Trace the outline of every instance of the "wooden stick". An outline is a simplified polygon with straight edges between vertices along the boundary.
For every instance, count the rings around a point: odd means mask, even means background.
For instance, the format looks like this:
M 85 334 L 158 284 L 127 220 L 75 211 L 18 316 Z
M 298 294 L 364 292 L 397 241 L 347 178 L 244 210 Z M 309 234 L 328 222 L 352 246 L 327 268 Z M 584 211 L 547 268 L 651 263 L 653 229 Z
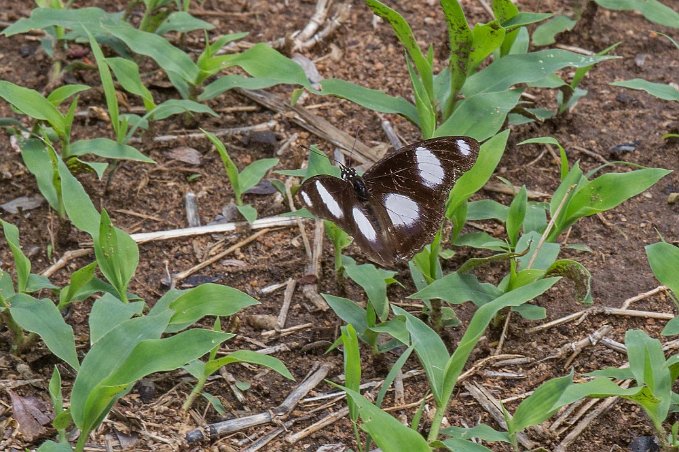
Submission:
M 348 415 L 349 411 L 348 407 L 345 407 L 334 413 L 333 413 L 328 416 L 304 429 L 297 433 L 289 435 L 285 438 L 285 441 L 290 444 L 293 444 L 300 440 L 321 429 L 336 422 L 340 419 Z
M 271 231 L 271 229 L 263 229 L 233 245 L 222 252 L 217 254 L 195 266 L 191 268 L 173 276 L 173 288 L 177 282 L 202 269 L 220 260 L 227 255 L 255 240 L 259 237 Z
M 178 238 L 209 234 L 231 232 L 240 229 L 251 229 L 255 230 L 259 229 L 286 226 L 290 226 L 296 224 L 296 219 L 289 217 L 275 216 L 258 219 L 252 223 L 242 222 L 225 223 L 209 225 L 192 228 L 186 228 L 152 232 L 131 234 L 132 239 L 139 244 L 152 241 L 173 239 Z
M 218 129 L 211 132 L 217 137 L 239 134 L 247 132 L 273 130 L 278 123 L 277 121 L 272 120 L 267 122 L 258 124 L 252 126 Z M 188 132 L 190 133 L 171 135 L 161 135 L 153 137 L 153 142 L 160 143 L 165 143 L 175 141 L 180 139 L 184 140 L 203 139 L 207 139 L 207 136 L 202 132 Z M 129 142 L 132 143 L 141 143 L 143 139 L 136 137 L 132 137 Z
M 484 190 L 510 195 L 515 195 L 519 192 L 520 188 L 515 186 L 511 187 L 501 183 L 493 182 L 488 182 L 483 188 Z M 531 190 L 527 190 L 527 195 L 528 199 L 546 199 L 551 198 L 551 195 L 546 193 Z
M 290 278 L 287 283 L 286 289 L 284 293 L 283 299 L 283 303 L 277 320 L 276 327 L 279 330 L 284 328 L 286 322 L 287 316 L 293 295 L 296 284 L 296 279 Z
M 71 260 L 88 255 L 94 250 L 91 248 L 87 248 L 85 249 L 80 249 L 76 250 L 66 251 L 59 260 L 43 271 L 41 274 L 46 277 L 50 277 L 59 270 L 66 266 Z
M 206 439 L 213 440 L 224 435 L 255 426 L 272 422 L 279 418 L 289 415 L 300 400 L 326 377 L 332 366 L 326 363 L 319 366 L 301 383 L 294 389 L 282 403 L 273 409 L 265 412 L 241 418 L 229 420 L 208 425 L 206 429 L 202 428 L 194 429 L 186 434 L 186 441 L 190 444 L 195 444 Z
M 622 303 L 621 309 L 628 309 L 630 305 L 634 302 L 647 298 L 660 292 L 665 291 L 669 288 L 665 287 L 667 286 L 661 285 L 648 291 L 627 299 Z
M 291 114 L 291 120 L 302 127 L 321 138 L 326 140 L 342 149 L 345 154 L 350 155 L 355 159 L 362 163 L 374 163 L 380 158 L 367 146 L 350 135 L 332 125 L 330 122 L 318 116 L 299 106 L 290 106 L 289 102 L 273 94 L 264 91 L 260 91 L 240 89 L 235 89 L 235 91 L 264 106 L 274 111 Z

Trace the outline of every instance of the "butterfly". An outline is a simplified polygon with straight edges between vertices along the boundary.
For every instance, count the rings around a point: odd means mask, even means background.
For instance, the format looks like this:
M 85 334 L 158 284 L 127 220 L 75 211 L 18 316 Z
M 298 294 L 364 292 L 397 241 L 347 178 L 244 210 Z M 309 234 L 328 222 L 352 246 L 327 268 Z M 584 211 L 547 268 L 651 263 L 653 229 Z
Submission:
M 446 136 L 417 142 L 403 147 L 386 155 L 360 176 L 351 168 L 341 165 L 341 178 L 325 175 L 317 175 L 304 181 L 298 192 L 306 208 L 318 217 L 332 221 L 350 235 L 371 260 L 383 266 L 389 267 L 399 261 L 407 260 L 432 241 L 442 222 L 449 193 L 458 177 L 473 166 L 478 156 L 479 143 L 472 138 L 463 136 Z

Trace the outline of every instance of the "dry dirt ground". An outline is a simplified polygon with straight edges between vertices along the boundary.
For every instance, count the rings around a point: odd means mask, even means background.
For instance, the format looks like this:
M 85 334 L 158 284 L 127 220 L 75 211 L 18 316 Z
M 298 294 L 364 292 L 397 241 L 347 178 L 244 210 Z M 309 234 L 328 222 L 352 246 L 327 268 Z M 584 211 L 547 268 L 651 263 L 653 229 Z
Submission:
M 601 164 L 600 157 L 675 170 L 650 190 L 610 212 L 580 221 L 570 232 L 569 243 L 585 243 L 593 252 L 566 251 L 592 271 L 595 306 L 619 307 L 624 300 L 658 286 L 648 266 L 643 247 L 662 238 L 675 244 L 679 239 L 679 203 L 668 204 L 668 194 L 679 191 L 679 144 L 664 141 L 660 135 L 679 128 L 679 106 L 640 92 L 609 86 L 609 82 L 639 77 L 663 83 L 679 82 L 679 51 L 654 31 L 662 31 L 679 40 L 679 32 L 649 23 L 641 15 L 598 10 L 589 23 L 559 37 L 558 43 L 598 51 L 620 41 L 615 53 L 622 58 L 598 65 L 582 83 L 589 93 L 570 114 L 554 121 L 514 128 L 498 173 L 515 185 L 551 194 L 559 183 L 557 163 L 538 146 L 515 146 L 524 139 L 548 135 L 556 137 L 587 171 Z M 197 117 L 192 124 L 175 117 L 163 122 L 151 134 L 176 134 L 180 138 L 160 145 L 148 141 L 140 148 L 158 164 L 122 163 L 108 189 L 89 174 L 79 176 L 98 207 L 107 207 L 115 224 L 133 233 L 185 227 L 184 194 L 196 192 L 202 224 L 213 221 L 234 198 L 218 156 L 205 139 L 182 139 L 184 129 L 244 127 L 276 120 L 274 143 L 244 134 L 224 138 L 239 167 L 257 159 L 273 156 L 285 140 L 296 133 L 298 138 L 281 154 L 279 168 L 300 168 L 312 143 L 329 152 L 333 147 L 292 123 L 288 117 L 263 108 L 244 97 L 229 92 L 210 103 L 220 118 Z M 279 314 L 284 291 L 261 294 L 262 287 L 304 277 L 307 260 L 297 227 L 270 231 L 230 256 L 200 271 L 194 282 L 213 281 L 238 288 L 258 298 L 262 303 L 242 313 L 235 340 L 228 342 L 229 349 L 254 349 L 286 343 L 290 351 L 277 353 L 299 382 L 317 362 L 332 363 L 329 379 L 342 374 L 342 356 L 337 351 L 323 354 L 338 333 L 340 322 L 331 311 L 315 311 L 300 291 L 295 292 L 286 326 L 313 324 L 291 335 L 266 337 L 247 321 L 254 314 Z M 573 371 L 577 374 L 624 363 L 624 355 L 600 345 L 587 347 L 569 364 L 566 356 L 540 361 L 565 345 L 583 339 L 606 323 L 613 328 L 607 337 L 622 342 L 626 329 L 641 328 L 658 338 L 665 321 L 598 314 L 532 334 L 525 330 L 538 324 L 516 318 L 510 323 L 503 351 L 532 358 L 529 364 L 499 368 L 485 367 L 468 380 L 481 383 L 501 400 L 526 393 L 547 379 Z M 221 417 L 201 398 L 189 416 L 178 409 L 193 386 L 186 374 L 176 372 L 152 376 L 150 397 L 142 397 L 137 389 L 120 401 L 95 435 L 91 450 L 101 450 L 107 443 L 116 451 L 123 440 L 129 450 L 239 450 L 275 427 L 268 425 L 237 433 L 215 443 L 189 447 L 184 441 L 184 432 Z M 410 96 L 402 51 L 387 24 L 374 25 L 371 13 L 361 1 L 353 1 L 349 18 L 332 37 L 305 52 L 323 76 L 341 78 L 399 95 Z M 302 28 L 314 11 L 315 1 L 272 2 L 207 0 L 194 14 L 214 24 L 220 33 L 248 31 L 251 43 L 277 39 Z M 161 283 L 168 268 L 173 274 L 191 267 L 250 234 L 241 233 L 178 239 L 140 245 L 141 261 L 131 288 L 151 304 L 167 290 Z M 602 451 L 627 449 L 634 437 L 652 434 L 649 422 L 635 406 L 620 401 L 594 419 L 568 450 Z M 278 405 L 290 391 L 291 384 L 273 373 L 232 366 L 229 370 L 237 380 L 252 383 L 242 402 L 236 399 L 225 377 L 210 381 L 206 390 L 218 397 L 233 417 L 262 412 Z M 8 332 L 0 330 L 0 382 L 24 397 L 33 396 L 48 402 L 47 384 L 56 360 L 42 345 L 21 357 L 9 355 Z M 0 78 L 40 90 L 45 87 L 50 60 L 39 48 L 38 34 L 0 38 Z M 340 99 L 306 98 L 304 106 L 370 146 L 386 141 L 377 115 Z M 44 202 L 38 209 L 0 216 L 20 228 L 22 244 L 38 273 L 52 264 L 45 251 L 58 224 Z M 395 7 L 405 15 L 421 42 L 434 42 L 437 65 L 445 61 L 447 36 L 442 14 L 436 1 L 396 2 Z M 0 204 L 38 191 L 32 176 L 27 172 L 5 133 L 0 133 Z M 344 418 L 291 445 L 277 438 L 264 450 L 313 450 L 330 443 L 354 447 L 349 420 Z M 0 394 L 0 450 L 34 448 L 54 433 L 49 430 L 31 443 L 18 436 L 7 391 Z M 497 424 L 460 385 L 447 419 L 451 425 Z M 571 285 L 563 281 L 538 300 L 552 320 L 585 308 L 575 301 Z M 349 283 L 340 288 L 333 274 L 331 246 L 326 243 L 319 290 L 363 301 L 362 292 Z M 557 0 L 519 0 L 521 10 L 573 14 L 580 2 Z M 75 137 L 111 136 L 110 124 L 84 115 L 75 125 Z M 247 196 L 263 217 L 287 211 L 285 204 L 274 194 Z M 32 2 L 4 0 L 0 21 L 7 23 L 29 15 Z M 633 304 L 636 309 L 674 313 L 668 294 L 661 292 Z M 87 342 L 87 302 L 71 312 L 69 319 L 83 348 Z M 400 266 L 397 277 L 406 287 L 390 287 L 390 301 L 401 302 L 414 290 L 406 266 Z M 405 404 L 419 401 L 427 391 L 423 375 L 405 382 Z M 501 326 L 490 329 L 471 359 L 472 363 L 488 356 L 500 336 Z M 376 366 L 365 356 L 364 380 L 381 379 L 396 356 L 389 355 Z M 182 146 L 194 147 L 203 155 L 198 166 L 172 159 L 171 151 Z M 296 432 L 344 406 L 339 400 L 291 427 Z M 490 20 L 478 1 L 462 2 L 472 23 Z M 387 116 L 408 142 L 418 139 L 417 129 L 399 118 Z M 158 73 L 149 73 L 156 99 L 174 96 Z M 556 436 L 529 432 L 536 443 L 552 450 L 568 432 Z M 74 7 L 97 5 L 111 12 L 123 9 L 124 1 L 76 1 Z M 87 236 L 73 232 L 51 260 L 80 245 Z M 100 88 L 82 95 L 80 106 L 105 105 Z M 64 285 L 71 271 L 90 261 L 84 257 L 53 276 L 54 283 Z M 13 261 L 4 241 L 0 245 L 0 266 L 9 271 Z M 611 156 L 614 145 L 637 142 L 634 152 Z M 94 73 L 81 71 L 72 76 L 78 81 L 98 86 Z M 498 378 L 482 373 L 486 370 L 514 372 L 521 378 Z M 319 404 L 300 404 L 291 417 L 305 416 Z M 465 252 L 444 264 L 449 272 L 471 254 Z M 484 190 L 478 195 L 507 203 L 511 198 Z M 481 277 L 493 281 L 507 270 L 499 266 Z M 464 324 L 472 314 L 470 306 L 455 307 Z M 542 103 L 554 107 L 554 93 L 537 93 Z M 190 36 L 185 47 L 199 49 L 201 33 Z M 416 406 L 391 413 L 411 420 Z M 462 328 L 446 335 L 452 350 Z M 68 389 L 73 377 L 63 365 L 64 384 Z M 0 103 L 0 117 L 13 115 L 8 106 Z M 331 391 L 331 387 L 323 382 L 312 395 Z M 346 252 L 361 261 L 360 251 L 352 247 Z M 290 88 L 278 88 L 274 92 L 287 97 Z M 412 357 L 405 367 L 415 369 L 419 364 Z M 514 410 L 518 400 L 506 404 Z

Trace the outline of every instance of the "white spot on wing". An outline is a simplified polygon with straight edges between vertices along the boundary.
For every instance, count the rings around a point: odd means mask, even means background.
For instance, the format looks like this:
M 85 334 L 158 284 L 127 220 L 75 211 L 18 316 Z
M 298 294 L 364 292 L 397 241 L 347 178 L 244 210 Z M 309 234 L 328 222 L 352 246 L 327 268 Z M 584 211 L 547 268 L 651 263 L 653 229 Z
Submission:
M 376 241 L 377 235 L 375 230 L 373 226 L 367 217 L 364 212 L 357 207 L 354 207 L 352 210 L 353 217 L 358 227 L 358 229 L 368 241 L 372 242 Z
M 391 193 L 384 197 L 385 206 L 389 217 L 394 225 L 398 227 L 408 227 L 414 225 L 420 217 L 418 204 L 413 200 L 403 195 Z
M 439 159 L 428 149 L 420 146 L 416 148 L 415 156 L 416 158 L 418 173 L 424 185 L 432 189 L 437 187 L 444 182 L 444 170 Z
M 342 209 L 334 197 L 329 193 L 325 187 L 321 182 L 317 180 L 315 185 L 319 194 L 321 199 L 328 209 L 331 215 L 338 219 L 342 219 L 343 215 Z
M 306 192 L 302 191 L 301 194 L 304 202 L 308 207 L 312 207 L 313 205 L 311 200 L 309 196 Z
M 465 156 L 469 156 L 471 152 L 471 148 L 469 144 L 464 140 L 458 138 L 457 143 L 457 144 L 461 154 Z

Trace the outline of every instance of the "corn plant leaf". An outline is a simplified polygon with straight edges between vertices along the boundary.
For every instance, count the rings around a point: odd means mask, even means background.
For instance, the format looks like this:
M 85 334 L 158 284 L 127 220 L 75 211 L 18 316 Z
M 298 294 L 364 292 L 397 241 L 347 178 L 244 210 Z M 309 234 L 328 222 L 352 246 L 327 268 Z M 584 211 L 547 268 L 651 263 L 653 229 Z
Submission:
M 226 91 L 237 88 L 241 88 L 253 90 L 259 89 L 263 89 L 285 83 L 285 81 L 275 77 L 276 73 L 272 73 L 265 77 L 248 77 L 241 75 L 228 75 L 220 77 L 216 80 L 206 86 L 198 97 L 198 100 L 203 101 L 211 100 Z
M 447 439 L 434 441 L 431 445 L 432 447 L 441 448 L 445 448 L 451 451 L 458 452 L 492 452 L 492 450 L 486 447 L 481 444 L 468 440 L 464 439 L 452 438 Z
M 27 288 L 31 269 L 31 263 L 22 250 L 19 238 L 19 230 L 15 225 L 0 219 L 0 223 L 2 226 L 4 237 L 12 253 L 14 261 L 17 280 L 17 292 L 25 292 Z
M 415 106 L 403 98 L 391 96 L 381 91 L 360 86 L 343 80 L 335 79 L 326 79 L 321 82 L 322 89 L 318 94 L 327 95 L 332 95 L 346 99 L 371 110 L 383 113 L 394 113 L 402 115 L 416 125 L 420 123 L 417 110 Z
M 535 46 L 544 46 L 554 44 L 556 35 L 565 31 L 572 30 L 576 23 L 576 21 L 566 16 L 559 15 L 544 23 L 538 26 L 533 33 L 532 41 Z
M 434 131 L 434 136 L 461 135 L 471 136 L 479 141 L 483 141 L 493 136 L 501 129 L 507 115 L 519 102 L 522 90 L 515 89 L 504 91 L 479 93 L 460 101 L 451 115 Z
M 241 205 L 237 205 L 236 207 L 239 212 L 248 223 L 253 223 L 257 218 L 258 213 L 256 209 L 252 205 L 248 204 L 243 204 Z
M 545 20 L 553 16 L 553 13 L 542 13 L 524 12 L 520 12 L 509 19 L 501 22 L 502 27 L 506 29 L 508 32 L 516 30 L 518 28 Z
M 169 308 L 174 312 L 167 332 L 173 332 L 178 331 L 195 322 L 205 316 L 214 316 L 227 317 L 247 307 L 259 303 L 254 298 L 234 288 L 208 283 L 196 287 L 184 292 L 169 304 Z
M 110 331 L 124 321 L 128 320 L 136 315 L 140 315 L 144 307 L 144 303 L 140 301 L 138 302 L 124 303 L 119 299 L 109 293 L 105 293 L 102 297 L 96 300 L 93 305 L 88 320 L 90 331 L 90 345 L 93 345 Z
M 494 219 L 499 221 L 502 223 L 506 222 L 509 209 L 508 207 L 494 200 L 488 199 L 481 200 L 468 202 L 467 219 L 473 221 Z
M 642 90 L 660 99 L 671 101 L 679 101 L 679 89 L 667 84 L 651 82 L 643 79 L 636 78 L 629 80 L 609 83 L 610 85 L 638 90 Z
M 208 361 L 205 366 L 205 371 L 209 376 L 222 367 L 234 363 L 248 363 L 266 367 L 278 373 L 288 379 L 294 381 L 294 377 L 288 370 L 283 362 L 276 358 L 265 354 L 247 350 L 237 350 L 215 360 Z M 234 334 L 226 333 L 228 339 L 234 336 Z
M 396 305 L 391 307 L 395 315 L 404 317 L 406 321 L 406 327 L 410 334 L 411 343 L 426 373 L 430 388 L 437 406 L 441 406 L 444 401 L 443 395 L 444 381 L 444 370 L 447 362 L 450 356 L 443 341 L 437 333 L 421 320 Z
M 394 451 L 405 450 L 413 452 L 428 452 L 431 450 L 425 439 L 415 430 L 409 428 L 387 413 L 374 405 L 366 399 L 359 393 L 348 388 L 344 388 L 347 395 L 355 404 L 362 420 L 360 425 L 361 429 L 368 433 L 375 443 L 384 451 Z
M 463 174 L 457 181 L 450 194 L 446 212 L 446 217 L 450 217 L 457 208 L 485 185 L 492 175 L 504 152 L 507 140 L 510 132 L 507 130 L 496 135 L 481 145 L 479 155 L 475 164 L 471 169 Z
M 253 162 L 244 168 L 238 175 L 240 190 L 244 192 L 258 184 L 263 179 L 267 172 L 279 162 L 279 159 L 275 158 L 266 158 L 264 159 L 260 159 Z
M 442 0 L 441 4 L 446 20 L 450 53 L 448 68 L 450 75 L 450 82 L 449 86 L 450 92 L 443 107 L 445 119 L 450 115 L 457 93 L 463 85 L 470 70 L 470 59 L 473 51 L 474 41 L 474 37 L 461 6 L 457 0 Z
M 108 114 L 113 128 L 117 137 L 122 137 L 124 127 L 120 120 L 119 113 L 119 105 L 112 75 L 103 53 L 98 43 L 90 31 L 86 29 L 89 40 L 90 46 L 94 55 L 102 84 L 103 91 L 104 91 Z
M 156 34 L 142 31 L 136 29 L 127 24 L 120 24 L 118 25 L 105 25 L 104 29 L 122 41 L 135 53 L 146 56 L 152 59 L 164 70 L 178 75 L 184 80 L 191 83 L 199 77 L 199 70 L 197 66 L 186 53 L 170 44 L 166 39 Z
M 571 280 L 575 285 L 576 296 L 579 301 L 586 304 L 592 304 L 593 300 L 591 292 L 591 282 L 592 278 L 591 274 L 587 268 L 579 262 L 569 259 L 558 259 L 547 269 L 546 276 L 562 276 Z
M 615 58 L 611 56 L 587 56 L 559 49 L 547 49 L 525 54 L 515 54 L 497 59 L 487 67 L 469 77 L 462 89 L 463 94 L 468 97 L 481 93 L 504 91 L 519 83 L 531 83 L 542 79 L 565 67 L 584 67 Z
M 99 386 L 103 381 L 124 363 L 137 345 L 144 340 L 160 338 L 172 315 L 172 310 L 154 315 L 138 317 L 122 322 L 97 341 L 90 349 L 82 362 L 80 370 L 74 382 L 71 394 L 71 412 L 74 422 L 79 428 L 89 430 L 97 425 L 103 418 L 107 412 L 106 408 L 115 401 L 114 397 L 102 398 L 103 392 Z
M 188 99 L 168 99 L 155 107 L 155 108 L 146 114 L 154 120 L 162 120 L 174 115 L 190 112 L 208 114 L 214 117 L 220 116 L 208 106 Z
M 561 221 L 558 222 L 561 230 L 565 229 L 578 219 L 611 209 L 646 190 L 670 173 L 670 170 L 655 168 L 647 168 L 624 173 L 607 173 L 581 185 L 569 200 Z
M 394 278 L 397 272 L 381 269 L 372 264 L 363 264 L 359 265 L 353 264 L 345 264 L 345 271 L 348 277 L 364 289 L 372 306 L 380 319 L 384 322 L 388 316 L 389 306 L 387 296 L 387 286 L 397 281 Z
M 34 119 L 47 121 L 52 128 L 56 131 L 59 136 L 64 136 L 68 125 L 64 117 L 50 101 L 35 90 L 23 87 L 4 80 L 0 80 L 0 98 L 2 98 L 18 110 Z
M 155 103 L 152 94 L 144 84 L 141 79 L 138 65 L 133 61 L 129 59 L 117 57 L 108 57 L 105 61 L 113 71 L 116 78 L 122 87 L 128 92 L 136 95 L 142 98 L 146 110 L 154 109 Z
M 443 386 L 440 390 L 444 400 L 448 399 L 452 393 L 459 377 L 471 353 L 493 318 L 502 308 L 518 306 L 542 294 L 554 285 L 560 279 L 557 277 L 543 279 L 504 294 L 492 301 L 478 308 L 471 320 L 468 327 L 453 354 L 446 364 L 444 370 Z
M 563 394 L 573 383 L 572 374 L 563 377 L 551 379 L 541 385 L 529 396 L 520 403 L 514 414 L 508 421 L 508 429 L 510 434 L 520 432 L 528 427 L 538 425 L 550 417 L 560 408 L 559 401 Z
M 57 107 L 67 99 L 79 93 L 90 89 L 89 85 L 77 84 L 67 84 L 59 87 L 55 89 L 47 96 L 47 100 Z
M 505 36 L 505 29 L 495 20 L 484 24 L 477 24 L 472 30 L 472 42 L 473 44 L 469 59 L 469 69 L 475 68 L 488 56 L 495 50 L 501 46 Z
M 2 31 L 5 36 L 11 36 L 17 34 L 28 32 L 33 29 L 44 29 L 55 26 L 60 26 L 66 29 L 77 30 L 81 33 L 84 33 L 83 24 L 88 24 L 89 28 L 99 34 L 101 30 L 98 24 L 105 23 L 120 22 L 123 13 L 109 13 L 97 7 L 87 7 L 85 8 L 70 8 L 66 9 L 48 8 L 36 8 L 32 10 L 29 18 L 24 18 L 20 19 Z
M 94 278 L 97 265 L 96 261 L 95 261 L 73 272 L 70 279 L 70 283 L 61 290 L 59 296 L 59 304 L 60 306 L 68 303 L 76 297 L 82 289 L 84 289 L 90 282 Z
M 38 334 L 52 353 L 64 361 L 77 371 L 80 367 L 75 348 L 75 339 L 72 327 L 66 323 L 56 306 L 50 299 L 37 299 L 25 294 L 17 294 L 9 299 L 11 316 L 18 325 L 25 330 Z
M 679 247 L 666 242 L 658 242 L 645 247 L 647 257 L 652 270 L 656 278 L 673 292 L 678 299 L 679 297 L 679 273 L 676 271 L 679 267 Z
M 119 143 L 107 138 L 83 139 L 72 143 L 71 150 L 72 155 L 79 156 L 90 154 L 96 155 L 105 158 L 112 159 L 138 161 L 148 163 L 155 163 L 155 161 L 144 155 L 140 151 L 133 147 L 125 144 Z
M 463 427 L 453 426 L 442 429 L 440 433 L 459 439 L 480 439 L 489 442 L 510 442 L 510 438 L 506 432 L 500 432 L 485 424 L 479 424 L 472 427 Z
M 211 30 L 215 28 L 211 23 L 199 19 L 184 11 L 174 11 L 161 23 L 155 31 L 155 33 L 161 35 L 172 32 L 186 33 L 197 30 Z
M 675 28 L 679 28 L 679 13 L 657 0 L 595 0 L 596 3 L 605 8 L 616 10 L 635 10 L 641 12 L 646 19 L 664 26 Z
M 331 307 L 337 316 L 346 323 L 352 325 L 358 334 L 362 336 L 366 331 L 368 327 L 366 319 L 366 310 L 360 307 L 354 302 L 348 299 L 328 294 L 321 294 L 330 307 Z
M 341 338 L 344 349 L 343 353 L 344 363 L 345 387 L 360 393 L 361 373 L 361 366 L 360 349 L 356 332 L 352 325 L 349 324 L 341 328 Z M 352 422 L 356 422 L 359 416 L 358 407 L 356 403 L 349 397 L 347 401 L 349 409 L 349 414 Z
M 506 226 L 506 230 L 509 241 L 512 246 L 515 246 L 517 242 L 519 234 L 525 218 L 527 207 L 527 194 L 526 187 L 522 186 L 518 193 L 515 195 L 514 199 L 510 205 L 507 217 Z
M 413 294 L 407 297 L 413 299 L 429 299 L 438 298 L 454 304 L 461 304 L 467 301 L 472 301 L 475 305 L 480 306 L 489 302 L 501 295 L 503 293 L 491 284 L 482 283 L 472 274 L 466 274 L 455 272 L 451 272 L 439 279 L 435 280 L 429 285 Z
M 113 226 L 107 213 L 104 209 L 100 216 L 100 227 L 97 235 L 93 236 L 95 253 L 98 265 L 101 271 L 118 293 L 118 297 L 123 301 L 127 301 L 127 288 L 139 262 L 139 252 L 136 243 L 127 233 Z

